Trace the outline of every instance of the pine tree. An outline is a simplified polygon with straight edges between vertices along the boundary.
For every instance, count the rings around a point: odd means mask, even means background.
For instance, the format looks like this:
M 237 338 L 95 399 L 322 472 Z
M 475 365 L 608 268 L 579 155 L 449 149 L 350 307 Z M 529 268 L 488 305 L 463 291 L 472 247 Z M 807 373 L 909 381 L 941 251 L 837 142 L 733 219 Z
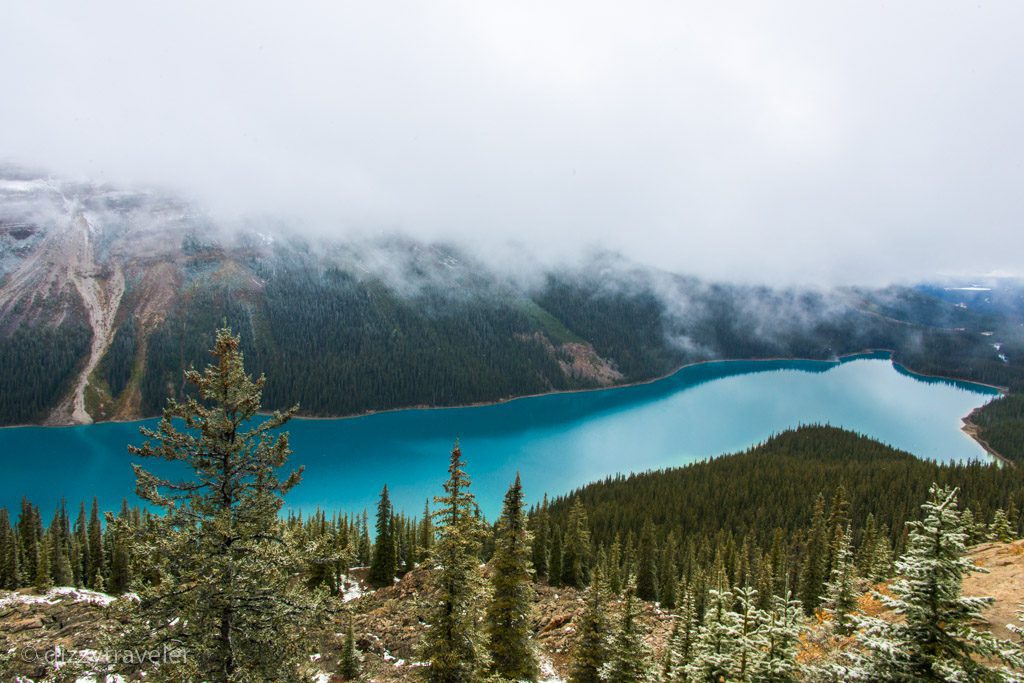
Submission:
M 877 598 L 904 620 L 896 622 L 875 618 L 861 618 L 859 636 L 866 653 L 853 655 L 849 674 L 859 679 L 925 681 L 971 681 L 998 678 L 998 671 L 983 663 L 983 659 L 998 658 L 1015 667 L 1024 664 L 1014 645 L 974 628 L 974 624 L 982 620 L 981 610 L 992 602 L 991 598 L 964 597 L 961 593 L 962 579 L 969 572 L 982 571 L 966 555 L 965 534 L 957 507 L 957 490 L 932 485 L 928 501 L 922 506 L 924 520 L 907 522 L 909 532 L 906 553 L 897 563 L 898 579 L 890 585 L 892 596 L 876 594 Z
M 639 620 L 641 613 L 641 605 L 635 596 L 635 587 L 629 586 L 625 593 L 621 619 L 610 649 L 609 659 L 601 671 L 601 680 L 607 683 L 638 683 L 654 680 L 651 662 L 651 653 L 644 641 Z
M 362 665 L 362 657 L 358 650 L 355 637 L 353 616 L 349 614 L 345 636 L 339 658 L 337 673 L 344 680 L 355 680 L 360 676 Z
M 648 517 L 645 521 L 641 532 L 637 556 L 636 595 L 643 600 L 653 601 L 658 599 L 658 584 L 654 525 Z
M 431 683 L 461 683 L 481 679 L 489 663 L 483 631 L 481 608 L 486 590 L 479 566 L 481 532 L 475 512 L 477 508 L 474 496 L 469 490 L 470 481 L 464 470 L 461 451 L 457 442 L 451 453 L 448 479 L 444 485 L 445 495 L 434 498 L 439 508 L 435 513 L 439 529 L 438 537 L 431 552 L 430 563 L 434 570 L 434 580 L 438 593 L 436 605 L 422 643 L 422 656 L 429 666 L 424 669 L 425 679 Z
M 540 670 L 531 643 L 531 628 L 530 617 L 533 596 L 530 537 L 526 527 L 523 496 L 519 474 L 505 495 L 502 513 L 497 525 L 494 555 L 491 562 L 492 598 L 487 610 L 486 618 L 490 647 L 492 672 L 505 679 L 520 681 L 535 681 Z
M 396 539 L 394 535 L 393 510 L 386 484 L 382 490 L 378 506 L 376 522 L 376 536 L 371 564 L 367 578 L 368 582 L 376 588 L 392 585 L 397 572 Z
M 245 372 L 239 338 L 224 329 L 218 331 L 212 353 L 215 361 L 201 373 L 190 369 L 184 376 L 197 395 L 180 404 L 171 398 L 156 429 L 141 429 L 148 440 L 140 447 L 129 447 L 132 454 L 174 461 L 188 469 L 190 476 L 178 481 L 164 480 L 135 464 L 138 496 L 166 512 L 139 530 L 138 514 L 117 518 L 117 544 L 126 547 L 135 533 L 133 556 L 147 565 L 143 571 L 159 578 L 139 586 L 140 605 L 125 640 L 135 647 L 149 643 L 166 643 L 172 637 L 189 654 L 180 671 L 163 663 L 159 671 L 169 677 L 216 680 L 293 680 L 299 667 L 308 663 L 308 637 L 320 611 L 314 597 L 294 580 L 295 563 L 289 552 L 278 515 L 285 495 L 300 481 L 301 467 L 282 480 L 277 475 L 290 456 L 288 433 L 274 434 L 297 410 L 278 411 L 250 427 L 260 408 L 265 378 L 254 380 Z M 181 431 L 174 421 L 179 420 L 188 431 Z
M 576 629 L 577 635 L 574 647 L 571 669 L 568 679 L 569 683 L 599 683 L 601 679 L 601 671 L 609 659 L 610 637 L 610 627 L 607 613 L 608 589 L 600 567 L 598 567 L 584 596 L 585 607 Z
M 589 580 L 590 560 L 590 534 L 586 510 L 580 501 L 575 499 L 571 508 L 568 519 L 566 531 L 562 539 L 561 580 L 562 585 L 580 588 L 586 586 Z
M 830 581 L 826 584 L 824 605 L 825 611 L 832 617 L 832 626 L 835 632 L 840 635 L 849 635 L 853 627 L 851 616 L 856 606 L 857 596 L 853 585 L 855 568 L 852 559 L 852 551 L 851 544 L 852 530 L 848 527 L 840 535 L 835 545 L 836 549 Z

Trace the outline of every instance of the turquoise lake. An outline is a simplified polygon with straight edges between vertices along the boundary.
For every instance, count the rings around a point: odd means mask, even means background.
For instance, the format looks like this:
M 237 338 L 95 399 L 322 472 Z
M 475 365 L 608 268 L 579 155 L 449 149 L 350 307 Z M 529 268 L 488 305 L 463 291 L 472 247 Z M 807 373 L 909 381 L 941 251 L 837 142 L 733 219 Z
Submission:
M 711 456 L 742 450 L 782 430 L 802 424 L 825 423 L 858 431 L 920 456 L 941 461 L 987 460 L 988 454 L 961 430 L 961 418 L 996 395 L 995 389 L 968 383 L 918 377 L 893 364 L 885 354 L 869 354 L 836 361 L 723 361 L 686 367 L 668 378 L 640 386 L 524 398 L 482 407 L 398 411 L 345 419 L 296 419 L 289 423 L 295 464 L 306 465 L 303 481 L 286 499 L 289 509 L 372 510 L 381 486 L 387 484 L 397 507 L 418 516 L 427 498 L 439 493 L 453 439 L 459 437 L 475 491 L 487 516 L 495 515 L 504 491 L 519 470 L 527 496 L 536 501 L 544 491 L 556 495 L 612 474 L 681 465 Z M 135 504 L 134 479 L 125 445 L 141 443 L 138 422 L 68 427 L 23 427 L 0 429 L 0 447 L 5 475 L 0 488 L 0 504 L 14 511 L 26 495 L 48 515 L 63 495 L 74 510 L 81 499 L 99 496 L 101 508 L 114 509 L 125 496 Z M 165 463 L 147 463 L 157 470 Z

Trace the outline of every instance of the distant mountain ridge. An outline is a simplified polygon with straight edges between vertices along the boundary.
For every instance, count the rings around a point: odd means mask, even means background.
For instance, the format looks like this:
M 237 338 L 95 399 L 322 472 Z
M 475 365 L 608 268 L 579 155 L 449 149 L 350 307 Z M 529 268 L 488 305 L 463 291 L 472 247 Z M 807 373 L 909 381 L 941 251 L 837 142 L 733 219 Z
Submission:
M 501 275 L 456 247 L 391 236 L 349 241 L 307 238 L 279 229 L 226 230 L 186 202 L 164 194 L 61 181 L 0 168 L 0 384 L 0 424 L 64 424 L 157 415 L 167 395 L 182 396 L 182 370 L 205 362 L 214 329 L 225 322 L 242 335 L 249 365 L 270 378 L 265 404 L 278 408 L 300 402 L 304 414 L 325 416 L 413 406 L 470 404 L 550 391 L 610 386 L 655 378 L 689 362 L 718 358 L 798 357 L 825 358 L 869 348 L 892 348 L 901 362 L 916 370 L 1017 387 L 1024 385 L 1024 304 L 1018 287 L 999 289 L 983 307 L 979 291 L 965 289 L 962 297 L 941 288 L 802 290 L 709 283 L 638 266 L 612 254 L 599 255 L 582 266 L 548 269 L 524 285 Z

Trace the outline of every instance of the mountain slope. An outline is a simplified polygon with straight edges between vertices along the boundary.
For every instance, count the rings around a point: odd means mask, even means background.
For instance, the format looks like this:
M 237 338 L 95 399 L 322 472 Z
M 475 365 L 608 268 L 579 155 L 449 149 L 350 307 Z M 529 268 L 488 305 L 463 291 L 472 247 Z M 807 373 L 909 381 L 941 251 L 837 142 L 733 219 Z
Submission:
M 249 363 L 271 380 L 266 402 L 271 408 L 300 403 L 305 415 L 341 415 L 408 406 L 468 404 L 549 391 L 598 387 L 652 379 L 690 362 L 719 358 L 798 357 L 827 358 L 868 348 L 894 348 L 897 360 L 922 372 L 959 376 L 1011 387 L 1024 387 L 1024 338 L 1017 304 L 972 309 L 944 289 L 943 296 L 921 289 L 784 290 L 698 281 L 636 266 L 612 255 L 598 255 L 579 266 L 548 270 L 523 286 L 451 245 L 425 244 L 394 236 L 347 241 L 303 237 L 277 227 L 232 230 L 216 225 L 187 202 L 156 193 L 55 180 L 0 168 L 0 379 L 7 388 L 0 398 L 0 423 L 77 423 L 157 414 L 168 394 L 181 397 L 183 369 L 205 361 L 213 330 L 225 321 L 242 335 Z

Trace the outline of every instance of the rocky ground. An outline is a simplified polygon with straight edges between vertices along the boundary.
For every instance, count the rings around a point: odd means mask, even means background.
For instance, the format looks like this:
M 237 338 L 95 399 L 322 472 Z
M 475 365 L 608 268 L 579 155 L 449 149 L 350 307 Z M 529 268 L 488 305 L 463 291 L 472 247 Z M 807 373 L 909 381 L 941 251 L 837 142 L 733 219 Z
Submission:
M 359 649 L 363 652 L 365 680 L 383 683 L 414 680 L 417 669 L 419 638 L 432 601 L 424 570 L 411 572 L 393 586 L 376 591 L 365 591 L 358 570 L 346 584 L 343 607 L 322 637 L 319 651 L 310 658 L 320 683 L 341 680 L 334 677 L 348 613 L 353 614 Z M 0 663 L 24 681 L 54 680 L 53 671 L 45 659 L 58 649 L 67 660 L 86 662 L 100 645 L 103 634 L 119 627 L 111 596 L 72 588 L 55 588 L 42 597 L 32 591 L 0 592 L 0 652 L 6 652 L 7 661 Z M 988 573 L 976 573 L 965 579 L 964 594 L 993 596 L 995 603 L 985 613 L 988 627 L 1000 637 L 1011 637 L 1005 626 L 1017 621 L 1017 613 L 1024 598 L 1024 540 L 1008 543 L 985 543 L 971 550 L 972 559 Z M 545 681 L 560 681 L 566 674 L 575 633 L 575 622 L 584 607 L 580 591 L 541 586 L 537 590 L 533 626 L 542 661 Z M 801 661 L 822 661 L 849 643 L 829 637 L 826 626 L 817 622 L 805 639 Z M 671 616 L 654 605 L 646 605 L 644 619 L 649 644 L 659 656 L 671 628 Z M 866 593 L 860 605 L 866 612 L 880 613 L 880 605 Z

